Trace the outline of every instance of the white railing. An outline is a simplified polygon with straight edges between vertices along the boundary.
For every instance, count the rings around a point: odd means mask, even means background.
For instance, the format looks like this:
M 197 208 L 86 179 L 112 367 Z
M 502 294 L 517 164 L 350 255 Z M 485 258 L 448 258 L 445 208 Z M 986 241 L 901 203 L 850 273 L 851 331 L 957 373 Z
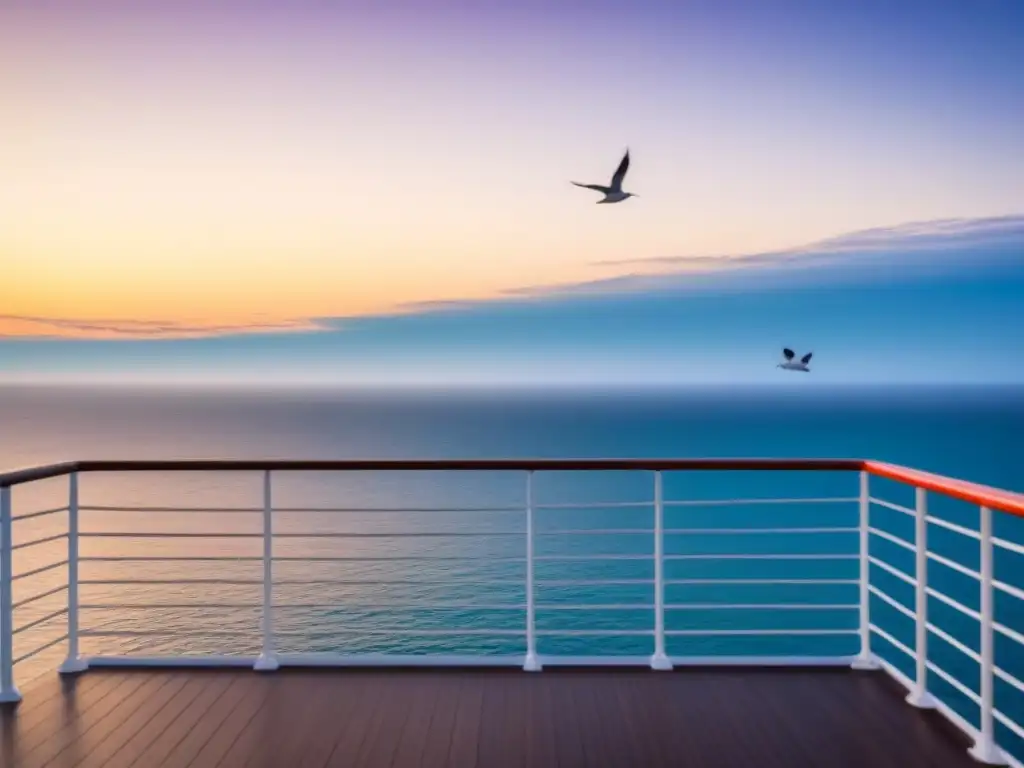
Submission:
M 54 562 L 34 563 L 26 570 L 15 573 L 13 568 L 16 555 L 20 556 L 51 543 L 60 542 L 68 538 L 67 531 L 35 537 L 25 541 L 14 543 L 13 489 L 9 486 L 0 486 L 0 704 L 20 701 L 21 697 L 14 680 L 15 667 L 68 640 L 68 633 L 49 640 L 26 653 L 15 655 L 15 640 L 18 636 L 45 625 L 68 614 L 70 600 L 55 612 L 47 607 L 44 613 L 21 625 L 15 626 L 15 616 L 18 609 L 35 608 L 39 603 L 68 592 L 68 582 L 44 586 L 28 596 L 15 600 L 14 587 L 20 581 L 46 576 L 51 582 L 57 570 L 70 564 L 67 558 Z M 34 511 L 18 517 L 18 522 L 48 518 L 67 511 L 67 506 Z
M 1024 590 L 994 577 L 994 546 L 1024 556 L 1024 546 L 993 535 L 993 512 L 990 506 L 978 505 L 978 525 L 975 529 L 929 514 L 927 489 L 916 486 L 914 508 L 868 496 L 869 505 L 883 508 L 914 519 L 914 539 L 908 540 L 866 523 L 868 534 L 888 542 L 915 555 L 913 573 L 908 573 L 865 550 L 865 558 L 871 566 L 914 588 L 914 607 L 910 608 L 867 579 L 868 593 L 914 623 L 914 645 L 904 643 L 873 621 L 869 612 L 864 615 L 868 627 L 862 657 L 873 659 L 908 689 L 907 702 L 919 708 L 936 709 L 974 739 L 970 754 L 980 762 L 994 765 L 1021 764 L 997 745 L 994 727 L 997 720 L 1008 730 L 1010 737 L 1024 741 L 1024 730 L 1014 716 L 995 706 L 995 681 L 999 679 L 1024 695 L 1024 682 L 995 662 L 994 631 L 1013 641 L 1014 657 L 1010 663 L 1024 661 L 1024 634 L 995 620 L 994 589 L 1018 600 L 1024 599 Z M 980 568 L 974 569 L 929 549 L 928 540 L 929 525 L 952 532 L 977 543 Z M 978 611 L 929 585 L 929 568 L 930 561 L 977 582 Z M 929 658 L 928 641 L 931 634 L 979 665 L 979 674 L 974 686 L 967 684 Z M 930 621 L 928 607 L 929 597 L 948 606 L 977 625 L 978 651 Z M 929 684 L 930 674 L 947 684 L 956 692 L 977 706 L 979 714 L 977 726 L 935 695 Z M 884 639 L 891 648 L 913 661 L 914 671 L 911 676 L 899 670 L 893 658 L 871 650 L 870 638 L 872 634 Z M 1024 616 L 1018 604 L 1015 611 L 1017 616 Z M 863 473 L 865 493 L 867 488 L 867 473 Z
M 293 467 L 262 468 L 262 505 L 247 507 L 88 506 L 79 503 L 79 472 L 124 471 L 122 467 L 78 465 L 43 477 L 68 475 L 66 506 L 14 514 L 13 496 L 19 480 L 0 486 L 0 701 L 19 701 L 14 670 L 64 646 L 63 674 L 112 665 L 243 665 L 267 672 L 284 665 L 513 664 L 531 672 L 559 664 L 645 664 L 656 670 L 699 664 L 792 665 L 849 665 L 857 669 L 883 669 L 907 688 L 910 705 L 936 709 L 974 739 L 971 755 L 983 763 L 1016 765 L 1024 739 L 1024 683 L 1011 671 L 1017 659 L 1024 669 L 1024 633 L 996 617 L 995 594 L 1024 599 L 1011 574 L 996 574 L 995 549 L 1024 556 L 1024 546 L 993 534 L 993 506 L 1018 515 L 1024 510 L 1024 497 L 873 462 L 669 461 L 663 462 L 476 462 L 482 468 L 523 474 L 524 503 L 479 507 L 340 507 L 275 505 L 273 478 Z M 665 492 L 665 474 L 692 469 L 858 470 L 858 496 L 730 499 L 671 499 Z M 649 500 L 575 503 L 539 503 L 535 479 L 541 472 L 594 468 L 642 471 L 651 477 Z M 105 530 L 82 524 L 111 513 L 129 513 L 151 518 L 215 516 L 259 521 L 258 529 L 206 530 L 195 524 L 179 530 Z M 228 554 L 80 553 L 81 546 L 113 540 L 215 542 L 236 550 Z M 175 610 L 217 611 L 225 627 L 140 625 L 123 619 L 128 611 Z M 243 633 L 223 611 L 259 611 L 254 652 L 218 653 L 195 641 L 238 640 Z M 976 528 L 928 512 L 929 493 L 982 501 Z M 963 538 L 978 546 L 978 569 L 929 547 L 929 526 Z M 977 624 L 977 650 L 928 617 L 931 599 Z M 977 610 L 944 591 L 929 576 L 930 563 L 976 582 Z M 929 654 L 929 637 L 937 637 L 980 667 L 976 679 L 966 681 Z M 415 610 L 469 612 L 506 619 L 467 627 L 417 623 Z M 914 508 L 873 495 L 872 474 L 915 488 Z M 287 517 L 355 520 L 355 530 L 296 530 L 282 523 Z M 22 521 L 52 519 L 64 512 L 67 523 L 22 541 L 17 538 Z M 354 611 L 409 612 L 411 617 L 387 624 L 356 621 Z M 690 524 L 685 517 L 700 508 L 722 508 L 722 524 Z M 544 616 L 615 617 L 593 625 L 552 626 Z M 757 525 L 734 525 L 724 510 L 739 507 L 759 509 Z M 352 637 L 373 638 L 390 649 L 338 650 L 338 643 Z M 454 638 L 477 640 L 474 653 L 438 653 L 439 644 Z M 813 523 L 780 524 L 780 509 L 813 509 Z M 187 653 L 137 653 L 174 637 L 188 646 Z M 555 637 L 587 646 L 585 652 L 553 653 L 544 644 Z M 56 634 L 16 653 L 15 643 L 65 621 Z M 1017 706 L 996 707 L 996 681 L 1022 697 Z M 373 518 L 400 513 L 405 530 L 375 530 Z M 80 643 L 121 642 L 120 653 L 82 653 Z M 597 526 L 557 522 L 564 512 L 616 523 Z M 84 613 L 115 611 L 114 623 L 82 626 Z M 455 529 L 420 529 L 413 519 L 460 520 Z M 289 643 L 333 641 L 330 651 L 289 651 Z M 590 599 L 544 600 L 549 590 L 583 590 Z M 14 585 L 41 576 L 47 583 L 15 600 Z M 885 525 L 886 514 L 913 522 L 912 537 Z M 912 624 L 912 641 L 883 615 L 889 609 Z M 878 549 L 885 545 L 914 558 L 907 570 Z M 447 469 L 445 462 L 395 462 L 397 469 Z M 997 664 L 995 636 L 1011 641 L 1012 657 Z M 177 597 L 154 602 L 144 598 L 163 586 L 179 590 Z M 45 564 L 31 553 L 54 544 L 63 551 Z M 210 462 L 164 463 L 157 469 L 210 468 Z M 461 599 L 437 599 L 435 586 L 469 593 Z M 426 637 L 426 648 L 407 643 L 396 653 L 393 640 Z M 760 642 L 790 642 L 786 652 L 764 652 Z M 286 620 L 288 610 L 321 611 L 313 618 Z M 910 606 L 893 594 L 900 585 L 914 588 Z M 260 590 L 258 600 L 237 600 L 236 589 Z M 470 568 L 470 579 L 441 570 L 441 566 Z M 322 612 L 349 610 L 349 624 Z M 373 541 L 393 547 L 385 553 L 365 549 Z M 201 600 L 189 600 L 183 589 L 205 590 Z M 719 590 L 713 601 L 694 599 L 707 589 Z M 571 551 L 550 551 L 554 541 L 569 542 Z M 255 469 L 258 463 L 236 462 L 229 470 Z M 101 599 L 82 599 L 83 590 L 102 591 Z M 961 713 L 967 703 L 977 706 L 976 719 Z M 719 618 L 687 626 L 686 620 L 710 615 Z M 114 569 L 83 577 L 79 569 Z M 47 601 L 62 600 L 57 610 L 40 607 Z M 743 540 L 783 544 L 740 546 Z M 392 598 L 393 587 L 413 596 Z M 747 599 L 724 597 L 746 589 Z M 475 462 L 449 462 L 470 470 Z M 409 547 L 429 541 L 426 552 Z M 386 461 L 369 468 L 391 470 Z M 937 681 L 951 692 L 939 695 Z M 595 542 L 612 542 L 612 552 Z

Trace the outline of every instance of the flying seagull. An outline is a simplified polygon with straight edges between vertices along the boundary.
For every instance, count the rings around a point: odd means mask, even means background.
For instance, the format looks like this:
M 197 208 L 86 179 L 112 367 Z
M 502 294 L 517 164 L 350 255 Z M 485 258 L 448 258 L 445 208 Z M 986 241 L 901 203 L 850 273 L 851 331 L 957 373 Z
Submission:
M 599 203 L 615 203 L 620 202 L 632 196 L 637 196 L 632 193 L 622 192 L 622 184 L 630 163 L 630 158 L 628 148 L 613 176 L 609 186 L 605 186 L 593 184 L 584 184 L 573 181 L 571 183 L 577 186 L 594 190 L 604 194 L 604 198 L 596 202 Z
M 794 361 L 795 353 L 790 348 L 784 348 L 783 353 L 785 358 L 785 362 L 778 364 L 778 367 L 788 370 L 793 370 L 798 371 L 809 372 L 808 365 L 812 357 L 813 353 L 809 353 L 804 356 L 797 362 Z

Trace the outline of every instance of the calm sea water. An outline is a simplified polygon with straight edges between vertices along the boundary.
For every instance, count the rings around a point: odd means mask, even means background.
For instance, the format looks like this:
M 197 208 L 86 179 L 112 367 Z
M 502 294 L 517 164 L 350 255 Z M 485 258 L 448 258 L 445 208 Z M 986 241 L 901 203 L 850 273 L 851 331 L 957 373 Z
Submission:
M 1024 492 L 1024 391 L 1011 389 L 799 388 L 753 390 L 478 392 L 369 392 L 0 388 L 0 467 L 14 468 L 75 458 L 835 457 L 871 457 Z M 273 478 L 276 508 L 346 508 L 345 512 L 279 512 L 276 517 L 275 588 L 277 645 L 286 652 L 523 653 L 525 481 L 523 474 L 480 473 L 283 473 Z M 84 653 L 258 653 L 262 522 L 258 512 L 117 511 L 106 507 L 258 509 L 263 501 L 258 473 L 84 475 L 81 485 L 83 533 L 158 532 L 250 533 L 253 537 L 171 539 L 87 536 L 81 541 L 83 561 L 81 575 L 83 583 L 83 629 L 101 634 L 83 639 Z M 668 630 L 856 630 L 857 585 L 857 535 L 852 531 L 809 534 L 720 533 L 723 528 L 856 527 L 857 477 L 841 473 L 667 473 L 667 506 L 665 527 L 720 531 L 668 536 L 667 554 L 701 556 L 666 562 L 667 591 Z M 649 473 L 557 474 L 536 477 L 538 614 L 541 653 L 645 655 L 651 653 L 652 585 L 653 480 Z M 835 655 L 856 653 L 855 634 L 753 635 L 670 635 L 667 649 L 674 655 L 766 654 Z M 66 477 L 15 489 L 16 516 L 66 503 Z M 979 665 L 934 634 L 929 657 L 975 690 Z M 977 582 L 936 563 L 930 567 L 929 582 L 969 607 L 978 608 Z M 977 623 L 934 599 L 929 605 L 932 623 L 977 650 Z M 977 568 L 977 542 L 932 526 L 929 543 L 940 553 Z M 913 623 L 881 600 L 872 600 L 874 622 L 912 648 Z M 64 541 L 16 551 L 16 574 L 63 559 Z M 65 515 L 15 522 L 15 543 L 62 531 Z M 62 617 L 17 635 L 16 656 L 63 634 Z M 20 684 L 56 667 L 65 650 L 61 644 L 17 666 Z M 978 510 L 959 502 L 931 498 L 932 513 L 977 529 Z M 16 601 L 65 582 L 59 569 L 15 582 Z M 876 507 L 874 525 L 912 541 L 913 521 L 897 513 Z M 913 555 L 873 536 L 871 553 L 913 574 Z M 61 594 L 19 608 L 16 625 L 33 622 L 64 606 Z M 1023 558 L 999 551 L 996 578 L 1024 587 Z M 699 506 L 695 500 L 841 498 L 839 502 Z M 998 635 L 997 663 L 1024 679 L 1020 648 Z M 974 723 L 978 709 L 937 676 L 929 684 Z M 1024 607 L 999 593 L 996 618 L 1024 632 Z M 913 588 L 878 570 L 873 583 L 910 608 Z M 912 507 L 911 489 L 877 480 L 873 495 Z M 996 703 L 1007 712 L 1023 712 L 1024 694 L 999 681 Z M 729 579 L 832 579 L 838 583 L 817 585 L 714 583 Z M 1021 521 L 996 515 L 996 534 L 1024 543 Z M 799 560 L 711 559 L 708 554 L 804 554 Z M 875 647 L 910 675 L 914 664 L 880 638 Z M 790 609 L 703 608 L 708 603 L 796 605 Z M 173 557 L 231 557 L 231 562 L 185 561 Z M 411 537 L 411 533 L 485 533 L 489 535 Z M 180 584 L 185 579 L 252 584 Z M 468 632 L 457 638 L 436 633 L 457 627 Z M 129 579 L 180 583 L 118 584 Z

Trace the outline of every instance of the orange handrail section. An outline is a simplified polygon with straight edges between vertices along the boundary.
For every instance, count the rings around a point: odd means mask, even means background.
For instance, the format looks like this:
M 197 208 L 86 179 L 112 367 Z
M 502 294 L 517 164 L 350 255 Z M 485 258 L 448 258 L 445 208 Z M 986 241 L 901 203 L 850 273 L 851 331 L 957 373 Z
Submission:
M 1018 516 L 1024 517 L 1024 494 L 1017 493 L 923 471 L 878 461 L 868 460 L 863 462 L 862 469 L 872 475 L 898 481 L 929 490 L 937 492 L 965 501 Z
M 79 472 L 200 471 L 510 471 L 772 471 L 865 471 L 872 475 L 905 483 L 1024 518 L 1024 494 L 1013 492 L 875 460 L 848 459 L 692 458 L 688 459 L 440 459 L 252 460 L 213 459 L 150 460 L 84 460 L 41 466 L 0 474 L 0 487 L 9 487 Z

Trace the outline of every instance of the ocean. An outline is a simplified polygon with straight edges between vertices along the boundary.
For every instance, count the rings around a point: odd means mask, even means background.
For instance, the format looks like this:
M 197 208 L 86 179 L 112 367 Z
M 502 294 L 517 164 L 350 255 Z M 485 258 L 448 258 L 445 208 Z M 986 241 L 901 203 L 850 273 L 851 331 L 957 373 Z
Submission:
M 71 459 L 178 458 L 520 458 L 786 457 L 875 458 L 1024 493 L 1024 389 L 972 387 L 819 387 L 806 380 L 789 387 L 613 390 L 394 390 L 0 387 L 0 468 L 11 469 Z M 277 508 L 347 510 L 276 513 L 275 631 L 278 650 L 291 653 L 522 654 L 526 477 L 521 473 L 302 473 L 274 475 L 274 503 Z M 801 472 L 676 472 L 664 476 L 665 528 L 707 531 L 666 537 L 666 555 L 692 557 L 666 561 L 667 614 L 668 642 L 669 655 L 843 655 L 857 652 L 857 475 Z M 261 515 L 256 511 L 183 512 L 178 508 L 259 510 L 263 483 L 259 473 L 83 475 L 81 489 L 82 557 L 81 585 L 83 653 L 257 654 L 259 650 Z M 541 654 L 638 656 L 651 654 L 653 483 L 651 473 L 542 473 L 535 477 L 538 643 Z M 14 489 L 15 517 L 66 503 L 67 477 Z M 929 656 L 937 665 L 977 691 L 978 665 L 939 635 L 930 636 Z M 938 600 L 928 604 L 933 625 L 977 650 L 977 623 Z M 979 565 L 976 541 L 931 525 L 929 542 L 936 551 L 974 569 Z M 939 564 L 931 564 L 929 582 L 969 607 L 978 609 L 977 582 Z M 874 597 L 871 618 L 887 632 L 913 648 L 913 621 Z M 13 569 L 17 574 L 63 559 L 65 541 L 17 550 Z M 67 518 L 62 514 L 15 522 L 15 544 L 62 531 Z M 57 666 L 66 650 L 58 645 L 17 665 L 21 687 Z M 930 494 L 931 514 L 977 529 L 977 509 Z M 16 657 L 64 633 L 62 617 L 16 635 Z M 872 537 L 871 554 L 912 574 L 914 557 L 882 537 Z M 1024 680 L 1023 649 L 999 634 L 996 641 L 997 664 Z M 16 602 L 66 581 L 59 569 L 15 582 Z M 1024 561 L 1012 552 L 997 552 L 996 578 L 1024 588 Z M 873 525 L 913 541 L 912 519 L 875 506 Z M 937 675 L 930 678 L 934 691 L 976 724 L 977 707 Z M 18 609 L 15 627 L 44 618 L 65 604 L 62 593 Z M 913 589 L 883 571 L 872 569 L 873 584 L 912 609 Z M 1024 608 L 1002 592 L 996 598 L 997 621 L 1024 632 Z M 1024 722 L 1024 693 L 998 680 L 997 706 Z M 195 532 L 236 534 L 229 538 L 135 539 L 96 533 Z M 912 489 L 878 479 L 872 495 L 913 507 Z M 995 534 L 1024 544 L 1024 521 L 995 514 Z M 908 675 L 914 663 L 878 636 L 873 647 Z M 842 528 L 818 533 L 732 533 L 729 528 Z M 712 558 L 709 554 L 797 554 L 797 560 Z M 697 505 L 698 501 L 794 499 L 780 504 Z M 754 629 L 820 631 L 825 634 L 710 634 Z M 757 579 L 821 581 L 815 584 L 749 584 Z M 173 557 L 226 557 L 231 561 L 178 560 Z M 160 508 L 147 512 L 116 510 L 127 505 Z M 467 633 L 456 638 L 442 634 L 453 627 Z

